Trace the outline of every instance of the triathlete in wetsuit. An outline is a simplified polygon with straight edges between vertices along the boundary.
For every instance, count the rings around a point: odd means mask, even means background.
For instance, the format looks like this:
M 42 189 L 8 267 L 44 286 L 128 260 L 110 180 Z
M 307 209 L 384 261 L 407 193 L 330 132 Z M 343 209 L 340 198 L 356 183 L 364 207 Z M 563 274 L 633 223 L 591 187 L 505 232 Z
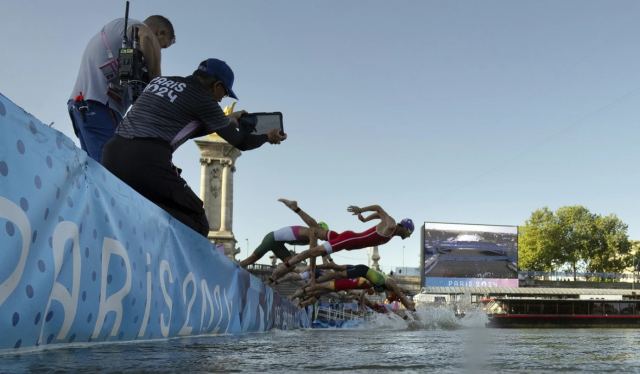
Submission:
M 360 277 L 358 278 L 347 278 L 332 280 L 300 288 L 292 296 L 292 300 L 298 297 L 313 296 L 319 296 L 328 293 L 338 291 L 343 291 L 361 289 L 368 289 L 372 288 L 372 285 L 366 278 Z
M 380 219 L 380 223 L 363 232 L 358 233 L 351 231 L 346 231 L 336 235 L 328 237 L 326 242 L 294 256 L 290 258 L 277 268 L 273 273 L 271 278 L 275 280 L 289 271 L 291 267 L 308 258 L 327 255 L 344 249 L 349 250 L 359 249 L 381 245 L 387 242 L 394 236 L 399 236 L 404 239 L 410 236 L 414 229 L 414 225 L 411 219 L 406 218 L 398 223 L 390 216 L 379 205 L 374 205 L 362 208 L 355 206 L 349 206 L 347 210 L 357 216 L 361 222 L 365 222 L 375 219 Z M 367 217 L 363 217 L 362 213 L 369 211 L 374 212 Z
M 333 263 L 325 265 L 319 265 L 319 268 L 325 268 L 332 269 L 335 271 L 326 273 L 317 278 L 317 282 L 326 282 L 332 279 L 337 279 L 350 278 L 352 279 L 361 277 L 365 279 L 370 283 L 372 288 L 377 292 L 387 291 L 387 298 L 392 297 L 399 301 L 409 310 L 415 310 L 415 304 L 406 296 L 402 290 L 392 278 L 381 272 L 364 265 L 338 265 Z
M 271 250 L 280 260 L 285 261 L 294 254 L 286 248 L 285 244 L 296 245 L 308 245 L 312 232 L 317 239 L 325 240 L 338 234 L 329 230 L 328 225 L 323 222 L 318 222 L 297 206 L 297 202 L 284 199 L 278 199 L 288 207 L 296 212 L 309 227 L 299 226 L 287 226 L 269 233 L 264 237 L 261 243 L 250 256 L 240 262 L 240 266 L 245 267 L 256 262 Z

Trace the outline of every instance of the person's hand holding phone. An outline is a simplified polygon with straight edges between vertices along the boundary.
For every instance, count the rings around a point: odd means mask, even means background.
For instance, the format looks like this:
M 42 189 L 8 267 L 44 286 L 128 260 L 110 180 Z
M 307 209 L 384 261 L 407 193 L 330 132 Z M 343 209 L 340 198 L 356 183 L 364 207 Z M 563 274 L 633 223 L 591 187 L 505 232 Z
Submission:
M 246 114 L 248 113 L 244 110 L 240 110 L 242 111 L 233 112 L 229 114 L 228 115 L 229 119 L 231 124 L 237 128 L 239 128 L 239 120 L 242 115 Z
M 282 141 L 284 141 L 287 137 L 286 133 L 281 132 L 281 130 L 277 128 L 272 128 L 267 134 L 267 135 L 269 143 L 274 144 L 278 144 Z
M 245 110 L 239 110 L 241 111 L 230 113 L 226 116 L 229 117 L 229 123 L 236 128 L 240 128 L 240 124 L 238 121 L 242 115 L 247 113 L 247 111 Z
M 229 114 L 229 117 L 235 118 L 237 120 L 243 115 L 248 114 L 248 112 L 244 110 L 240 110 L 240 111 L 233 112 Z

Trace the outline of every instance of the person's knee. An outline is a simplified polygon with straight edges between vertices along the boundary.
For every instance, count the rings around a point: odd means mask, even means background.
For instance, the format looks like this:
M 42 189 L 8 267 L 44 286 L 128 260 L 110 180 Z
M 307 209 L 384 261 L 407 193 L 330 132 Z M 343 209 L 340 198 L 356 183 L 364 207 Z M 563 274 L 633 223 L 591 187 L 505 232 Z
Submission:
M 176 219 L 200 234 L 206 238 L 208 237 L 209 229 L 208 220 L 207 222 L 206 216 L 190 214 L 187 212 L 175 209 L 164 209 Z
M 203 236 L 206 238 L 208 237 L 208 233 L 209 231 L 208 227 L 200 227 L 197 231 Z
M 256 262 L 259 258 L 255 253 L 253 253 L 245 259 L 240 262 L 241 267 L 245 267 L 252 264 Z
M 209 225 L 208 220 L 205 214 L 200 214 L 197 220 L 198 228 L 198 230 L 196 230 L 204 236 L 207 237 L 209 232 Z

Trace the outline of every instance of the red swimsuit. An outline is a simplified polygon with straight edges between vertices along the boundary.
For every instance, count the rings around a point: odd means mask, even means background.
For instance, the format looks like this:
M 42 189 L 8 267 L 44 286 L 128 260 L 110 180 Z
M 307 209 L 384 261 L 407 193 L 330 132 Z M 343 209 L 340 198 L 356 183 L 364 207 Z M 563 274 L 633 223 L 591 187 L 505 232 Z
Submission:
M 361 277 L 357 278 L 350 279 L 352 278 L 337 279 L 333 281 L 333 289 L 336 291 L 358 289 L 367 289 L 372 287 L 371 283 L 370 283 L 364 278 Z
M 361 233 L 356 233 L 352 231 L 345 231 L 338 234 L 331 232 L 331 235 L 328 235 L 328 241 L 323 243 L 328 255 L 329 254 L 343 249 L 350 250 L 359 249 L 381 245 L 387 243 L 393 236 L 386 237 L 379 234 L 376 230 L 376 226 L 375 226 Z

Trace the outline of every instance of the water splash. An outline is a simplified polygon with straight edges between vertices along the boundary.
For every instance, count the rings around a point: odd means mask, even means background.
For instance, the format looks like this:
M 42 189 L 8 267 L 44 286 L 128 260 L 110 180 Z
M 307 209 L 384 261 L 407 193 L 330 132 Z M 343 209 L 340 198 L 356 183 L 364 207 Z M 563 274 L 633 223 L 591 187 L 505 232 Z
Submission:
M 488 321 L 488 318 L 486 312 L 478 309 L 470 309 L 465 312 L 465 316 L 459 320 L 461 324 L 464 328 L 485 328 Z
M 451 308 L 442 306 L 419 306 L 414 314 L 409 314 L 405 320 L 397 314 L 375 314 L 359 325 L 357 328 L 364 329 L 407 330 L 449 330 L 468 329 L 485 328 L 487 320 L 486 314 L 482 310 L 471 309 L 467 311 L 463 317 L 456 316 Z
M 377 313 L 368 318 L 359 328 L 364 329 L 372 329 L 395 330 L 403 330 L 407 329 L 407 322 L 397 315 L 393 313 L 383 314 Z
M 409 327 L 415 330 L 433 329 L 451 330 L 461 328 L 460 320 L 451 308 L 439 306 L 422 306 L 416 309 L 415 316 L 416 316 L 415 321 L 410 322 Z

